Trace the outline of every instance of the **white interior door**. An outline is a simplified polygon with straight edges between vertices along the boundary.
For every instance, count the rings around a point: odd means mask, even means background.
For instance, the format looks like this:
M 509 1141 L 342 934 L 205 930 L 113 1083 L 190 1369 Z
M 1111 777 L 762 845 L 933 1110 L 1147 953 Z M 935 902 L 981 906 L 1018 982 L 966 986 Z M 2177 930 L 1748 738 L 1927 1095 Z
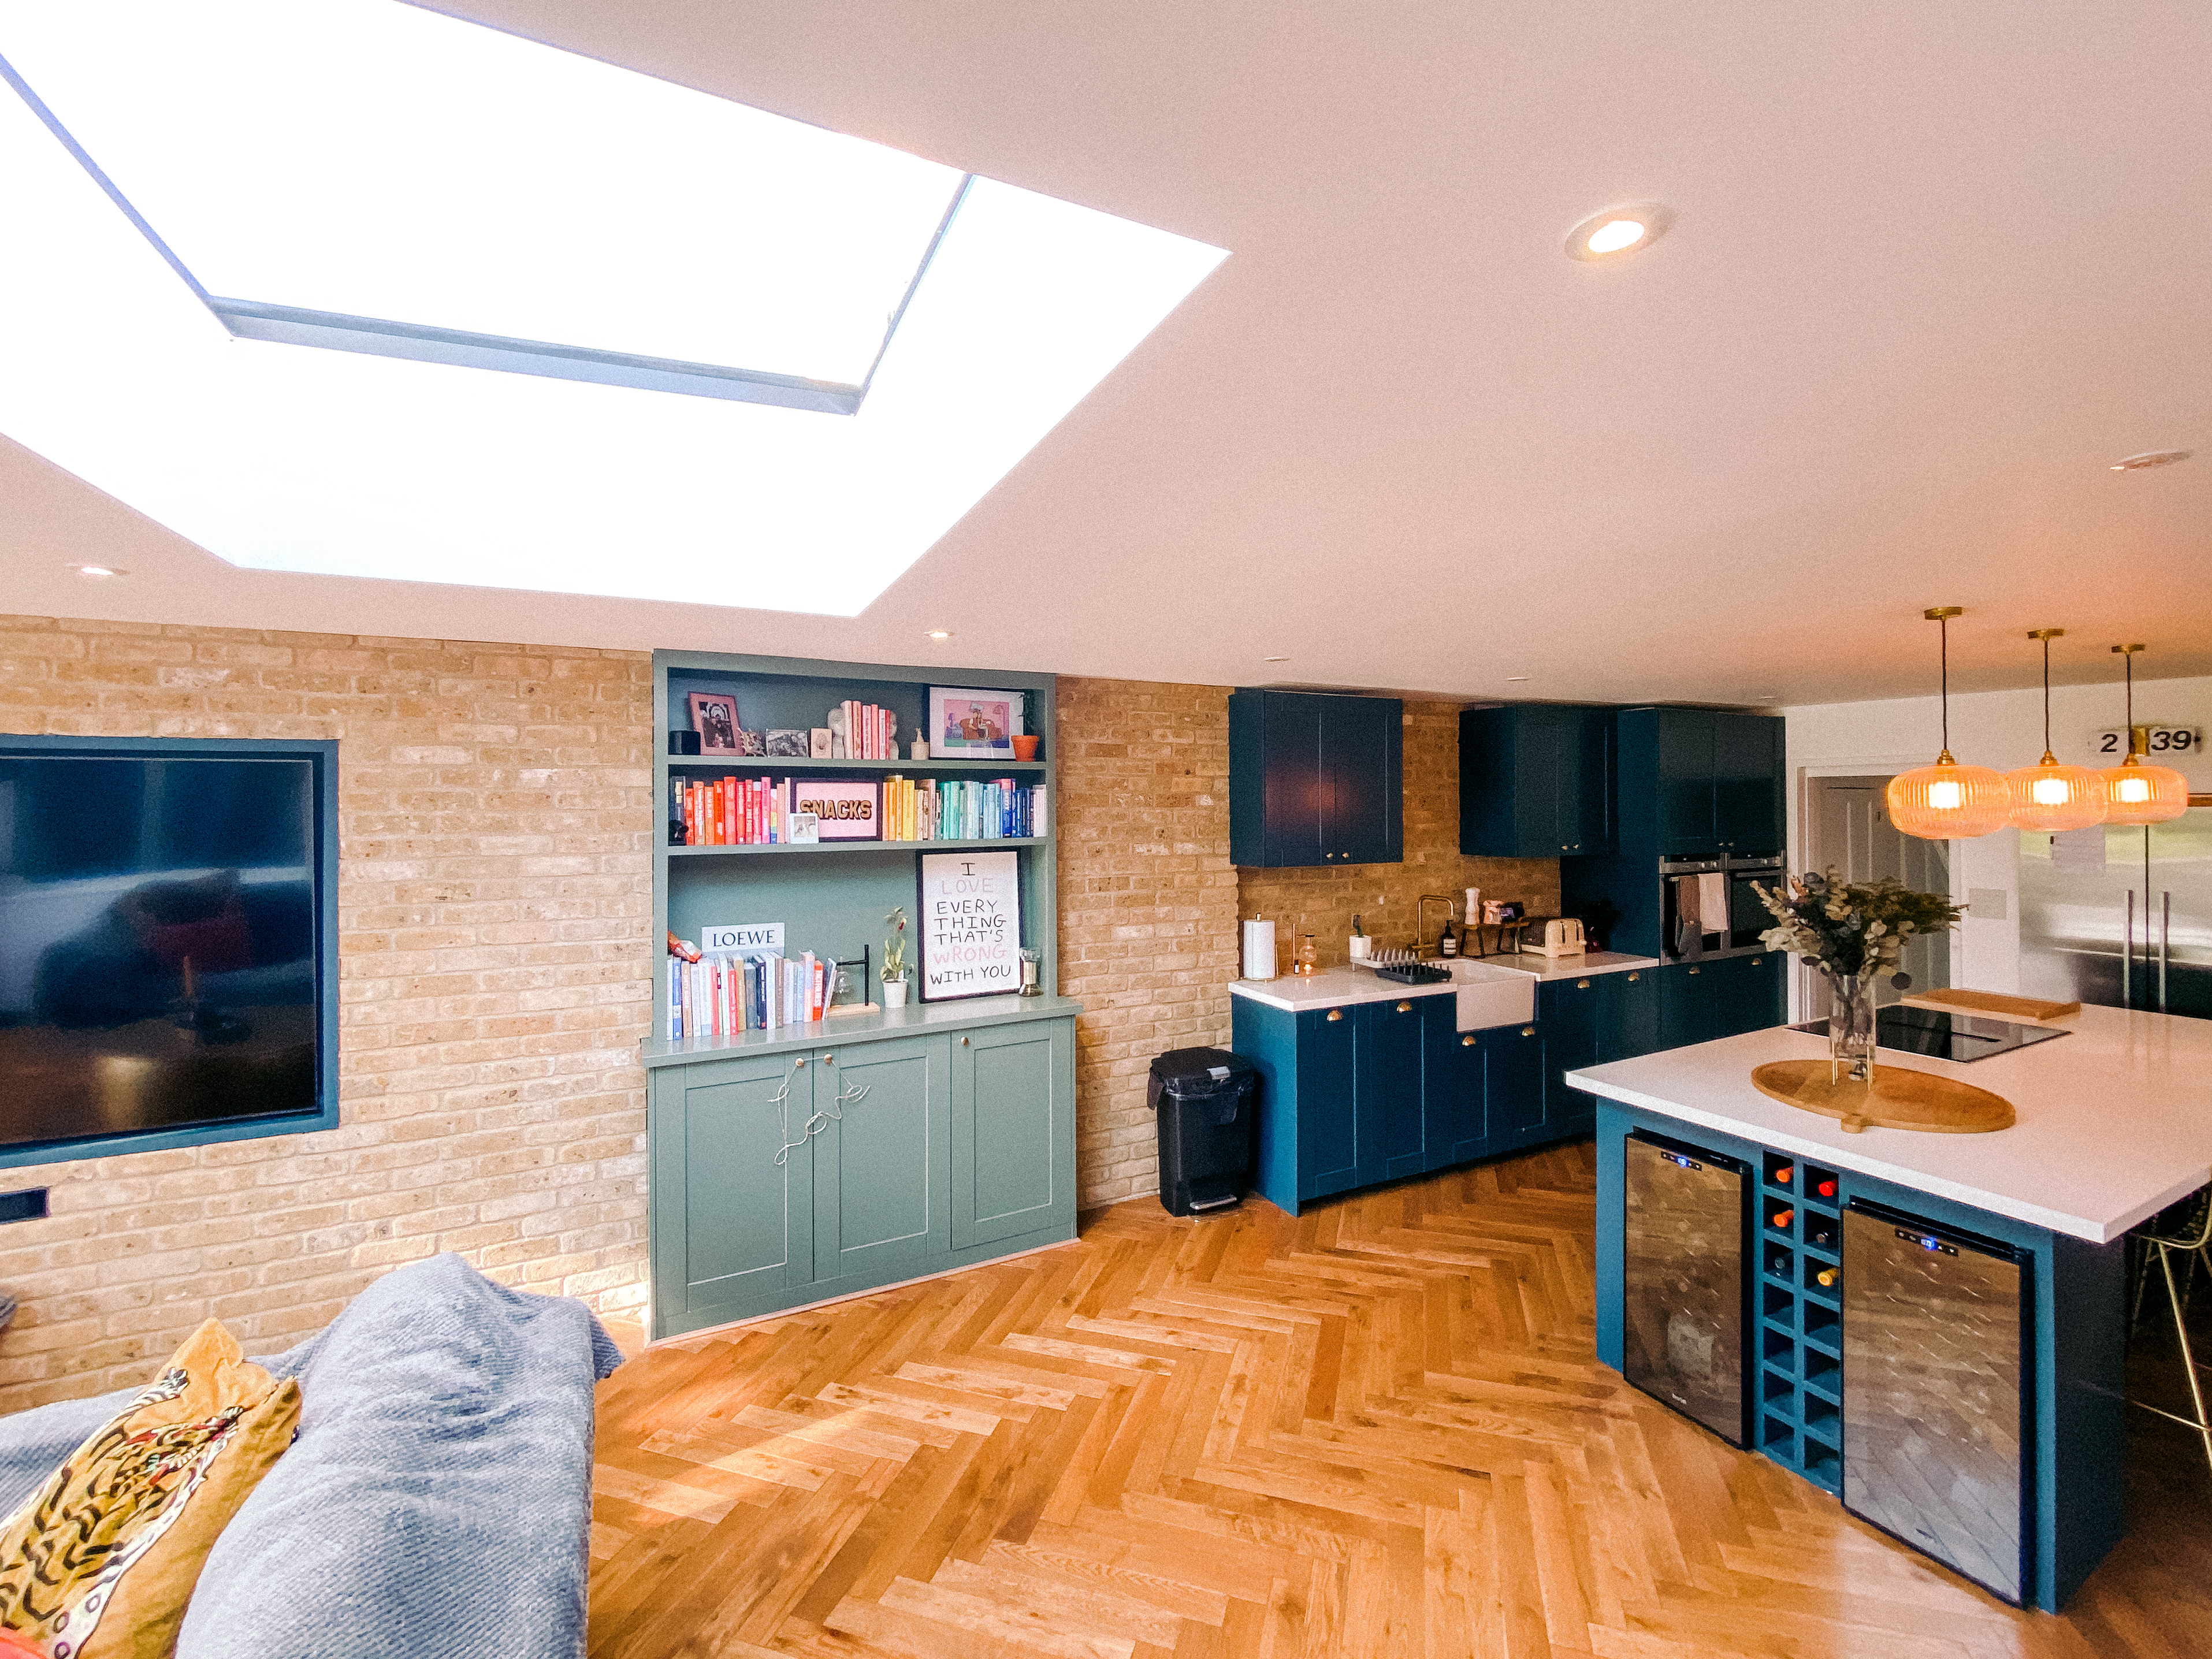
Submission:
M 1889 875 L 1916 890 L 1949 893 L 1948 844 L 1902 835 L 1888 820 L 1884 796 L 1889 776 L 1816 777 L 1810 780 L 1808 866 L 1815 870 L 1837 869 L 1846 880 L 1865 884 Z M 1950 985 L 1950 935 L 1947 933 L 1917 937 L 1907 945 L 1900 964 L 1919 990 Z M 1825 1018 L 1831 1006 L 1824 977 L 1801 967 L 1805 981 L 1805 1011 L 1809 1018 Z M 1877 1003 L 1894 1003 L 1900 995 L 1884 981 L 1878 990 Z

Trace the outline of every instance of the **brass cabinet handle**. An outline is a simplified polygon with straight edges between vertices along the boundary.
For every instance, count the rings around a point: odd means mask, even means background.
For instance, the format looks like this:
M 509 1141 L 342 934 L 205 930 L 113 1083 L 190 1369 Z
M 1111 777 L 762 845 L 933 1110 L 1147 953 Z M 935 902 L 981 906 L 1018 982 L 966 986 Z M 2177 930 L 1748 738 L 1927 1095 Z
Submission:
M 1330 1009 L 1327 1015 L 1328 1021 L 1332 1022 L 1340 1021 L 1344 1016 L 1341 1009 Z
M 1395 1012 L 1401 1013 L 1411 1012 L 1413 1006 L 1411 1002 L 1401 1000 L 1396 1006 Z
M 1640 973 L 1632 972 L 1626 976 L 1629 982 L 1637 982 L 1640 977 Z
M 1589 988 L 1592 982 L 1589 978 L 1583 978 L 1577 981 L 1577 988 L 1580 989 Z
M 1697 967 L 1693 966 L 1687 969 L 1687 973 L 1692 975 L 1695 975 L 1700 973 L 1700 969 Z
M 1521 1035 L 1525 1037 L 1536 1036 L 1536 1028 L 1533 1025 L 1522 1027 Z
M 1477 1040 L 1473 1033 L 1462 1036 L 1462 1043 L 1463 1047 L 1472 1047 L 1476 1046 Z

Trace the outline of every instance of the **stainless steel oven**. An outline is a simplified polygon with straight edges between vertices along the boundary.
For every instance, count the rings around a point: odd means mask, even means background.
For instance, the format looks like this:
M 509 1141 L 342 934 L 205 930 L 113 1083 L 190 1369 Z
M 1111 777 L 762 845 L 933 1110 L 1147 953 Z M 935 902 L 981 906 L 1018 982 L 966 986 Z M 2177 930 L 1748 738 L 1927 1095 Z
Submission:
M 1784 860 L 1779 854 L 1754 856 L 1665 860 L 1659 865 L 1662 891 L 1662 953 L 1669 959 L 1680 960 L 1759 951 L 1759 935 L 1774 923 L 1753 886 L 1772 886 L 1784 879 Z

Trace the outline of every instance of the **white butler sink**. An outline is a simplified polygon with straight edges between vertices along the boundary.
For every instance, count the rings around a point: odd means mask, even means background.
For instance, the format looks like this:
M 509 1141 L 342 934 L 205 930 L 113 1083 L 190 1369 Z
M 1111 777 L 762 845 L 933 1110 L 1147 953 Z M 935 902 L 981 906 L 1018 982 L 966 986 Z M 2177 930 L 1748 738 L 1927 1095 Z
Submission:
M 1536 979 L 1532 975 L 1479 961 L 1460 960 L 1449 963 L 1455 988 L 1455 1029 L 1462 1032 L 1531 1022 L 1534 1015 Z

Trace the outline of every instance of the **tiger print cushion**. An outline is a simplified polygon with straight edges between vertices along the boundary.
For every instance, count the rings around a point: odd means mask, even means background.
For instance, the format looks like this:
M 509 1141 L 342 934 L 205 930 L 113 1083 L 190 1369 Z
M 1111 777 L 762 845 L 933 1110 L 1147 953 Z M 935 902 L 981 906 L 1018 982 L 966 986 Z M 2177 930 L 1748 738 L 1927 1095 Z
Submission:
M 0 1528 L 0 1627 L 41 1642 L 53 1659 L 160 1659 L 173 1652 L 179 1625 L 204 1561 L 221 1529 L 293 1439 L 301 1406 L 296 1380 L 275 1382 L 261 1367 L 245 1362 L 241 1348 L 218 1321 L 209 1320 L 184 1344 L 149 1388 L 83 1443 Z

